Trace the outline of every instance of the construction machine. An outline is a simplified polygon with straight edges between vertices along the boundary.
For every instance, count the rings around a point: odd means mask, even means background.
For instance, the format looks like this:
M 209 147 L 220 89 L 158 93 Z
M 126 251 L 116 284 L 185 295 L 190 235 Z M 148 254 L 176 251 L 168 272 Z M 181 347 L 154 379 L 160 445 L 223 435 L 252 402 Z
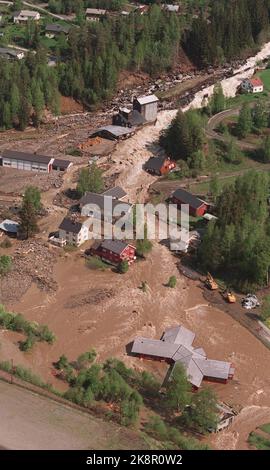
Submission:
M 230 291 L 225 291 L 223 294 L 224 298 L 227 302 L 231 304 L 236 303 L 236 298 L 234 294 Z
M 205 282 L 206 287 L 210 289 L 211 290 L 216 290 L 218 289 L 218 285 L 215 281 L 211 274 L 209 273 L 208 272 Z

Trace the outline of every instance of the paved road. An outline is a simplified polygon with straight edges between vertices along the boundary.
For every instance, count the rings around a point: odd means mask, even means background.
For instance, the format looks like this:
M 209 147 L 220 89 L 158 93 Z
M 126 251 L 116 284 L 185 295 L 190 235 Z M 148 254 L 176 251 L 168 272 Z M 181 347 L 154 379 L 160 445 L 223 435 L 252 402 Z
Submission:
M 68 21 L 72 22 L 74 21 L 74 17 L 72 16 L 63 15 L 59 15 L 52 13 L 47 9 L 43 8 L 39 6 L 26 1 L 22 1 L 23 5 L 27 6 L 27 7 L 40 12 L 45 13 L 50 16 L 60 20 Z
M 17 386 L 9 384 L 0 380 L 0 448 L 24 450 L 39 450 L 62 449 L 66 450 L 101 449 L 127 449 L 146 448 L 145 443 L 139 438 L 132 431 L 94 417 L 86 413 L 74 409 L 70 407 Z
M 206 136 L 211 139 L 214 139 L 219 141 L 226 142 L 227 138 L 215 131 L 218 126 L 225 118 L 238 116 L 240 112 L 241 107 L 237 107 L 235 108 L 229 109 L 221 112 L 211 117 L 208 122 L 206 130 Z M 242 141 L 236 140 L 237 146 L 242 150 L 254 150 L 258 147 L 254 144 L 249 143 Z

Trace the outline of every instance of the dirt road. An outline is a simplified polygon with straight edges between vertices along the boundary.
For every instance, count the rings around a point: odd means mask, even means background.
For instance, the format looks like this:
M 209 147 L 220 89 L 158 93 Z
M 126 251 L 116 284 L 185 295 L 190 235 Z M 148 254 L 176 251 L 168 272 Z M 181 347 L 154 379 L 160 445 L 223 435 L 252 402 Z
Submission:
M 146 126 L 140 130 L 131 138 L 118 144 L 115 150 L 111 155 L 112 164 L 106 175 L 107 176 L 118 174 L 116 183 L 122 186 L 128 194 L 130 202 L 143 202 L 147 199 L 148 187 L 158 178 L 149 174 L 143 170 L 143 165 L 150 157 L 160 155 L 163 151 L 158 144 L 158 139 L 161 131 L 168 126 L 177 113 L 177 110 L 172 110 L 168 111 L 163 111 L 159 113 L 155 124 Z
M 145 444 L 134 432 L 97 418 L 69 407 L 16 386 L 0 381 L 0 393 L 1 397 L 0 408 L 0 446 L 12 450 L 50 450 L 119 449 L 139 449 L 147 448 Z

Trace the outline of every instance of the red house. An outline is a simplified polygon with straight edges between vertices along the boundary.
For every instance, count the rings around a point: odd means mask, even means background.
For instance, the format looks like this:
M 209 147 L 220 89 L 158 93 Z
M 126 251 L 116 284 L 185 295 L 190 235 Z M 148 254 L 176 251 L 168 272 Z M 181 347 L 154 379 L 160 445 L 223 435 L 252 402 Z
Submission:
M 100 242 L 96 242 L 91 249 L 91 254 L 99 257 L 103 260 L 111 264 L 116 266 L 123 261 L 127 260 L 129 264 L 133 263 L 136 258 L 135 254 L 137 249 L 133 246 L 123 241 L 119 240 L 105 240 Z
M 171 198 L 173 203 L 178 204 L 176 205 L 181 206 L 181 204 L 188 204 L 189 206 L 189 213 L 191 216 L 198 217 L 202 217 L 207 211 L 209 206 L 206 202 L 202 200 L 190 193 L 181 188 L 179 189 L 178 189 L 173 193 Z
M 176 163 L 168 157 L 151 157 L 145 164 L 144 169 L 150 173 L 160 176 L 167 174 L 171 171 L 176 167 Z

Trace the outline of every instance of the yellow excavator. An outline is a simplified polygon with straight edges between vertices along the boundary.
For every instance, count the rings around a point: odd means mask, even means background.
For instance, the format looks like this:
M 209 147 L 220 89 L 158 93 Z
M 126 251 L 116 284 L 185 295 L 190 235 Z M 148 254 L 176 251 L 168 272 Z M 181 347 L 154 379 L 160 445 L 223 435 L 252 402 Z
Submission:
M 205 285 L 208 289 L 212 290 L 216 290 L 218 289 L 218 285 L 215 281 L 211 274 L 209 273 L 208 273 L 205 281 Z
M 234 294 L 230 291 L 225 291 L 223 294 L 224 298 L 227 302 L 231 304 L 236 303 L 236 298 Z

